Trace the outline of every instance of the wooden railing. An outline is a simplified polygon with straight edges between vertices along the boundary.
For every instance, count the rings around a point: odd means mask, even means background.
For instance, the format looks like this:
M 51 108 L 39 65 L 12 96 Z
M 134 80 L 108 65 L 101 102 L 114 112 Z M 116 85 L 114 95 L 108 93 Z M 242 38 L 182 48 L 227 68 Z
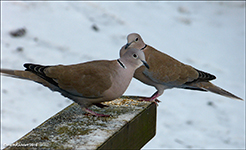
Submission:
M 156 106 L 154 103 L 138 101 L 139 97 L 125 96 L 113 101 L 103 103 L 109 106 L 102 109 L 95 107 L 90 107 L 94 111 L 100 113 L 113 115 L 110 117 L 96 117 L 88 115 L 84 115 L 84 113 L 78 105 L 74 103 L 61 111 L 34 129 L 17 141 L 5 148 L 6 150 L 13 149 L 31 149 L 35 148 L 46 149 L 140 149 L 155 136 L 156 130 Z

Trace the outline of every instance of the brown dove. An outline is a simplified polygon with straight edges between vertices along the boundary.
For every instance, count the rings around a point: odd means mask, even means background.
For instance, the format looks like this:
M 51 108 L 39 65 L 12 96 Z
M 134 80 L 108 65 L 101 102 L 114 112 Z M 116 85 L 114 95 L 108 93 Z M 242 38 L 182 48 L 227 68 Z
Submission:
M 147 85 L 153 86 L 158 90 L 151 97 L 147 98 L 143 98 L 143 100 L 147 101 L 160 102 L 156 99 L 161 95 L 162 95 L 165 89 L 178 88 L 189 89 L 194 90 L 205 91 L 209 91 L 221 95 L 231 98 L 242 100 L 242 99 L 219 87 L 214 85 L 210 81 L 215 79 L 216 77 L 212 74 L 201 71 L 190 66 L 182 63 L 166 54 L 161 52 L 150 46 L 144 43 L 144 42 L 140 35 L 136 33 L 132 33 L 127 36 L 127 44 L 122 47 L 120 51 L 120 56 L 121 56 L 128 51 L 129 47 L 136 48 L 141 50 L 145 53 L 146 60 L 149 65 L 150 69 L 147 70 L 143 67 L 139 67 L 135 72 L 134 77 Z
M 119 97 L 124 93 L 128 86 L 133 76 L 135 70 L 143 64 L 148 68 L 148 64 L 146 63 L 144 53 L 138 49 L 134 48 L 129 48 L 127 52 L 118 59 L 116 60 L 99 60 L 82 63 L 79 64 L 69 65 L 43 66 L 34 64 L 24 64 L 25 71 L 17 70 L 1 69 L 1 74 L 17 78 L 31 80 L 41 84 L 49 88 L 50 90 L 60 92 L 63 96 L 67 97 L 80 105 L 83 110 L 90 114 L 97 116 L 110 116 L 96 113 L 87 108 L 93 105 L 101 107 L 106 106 L 99 102 L 103 102 L 113 100 Z

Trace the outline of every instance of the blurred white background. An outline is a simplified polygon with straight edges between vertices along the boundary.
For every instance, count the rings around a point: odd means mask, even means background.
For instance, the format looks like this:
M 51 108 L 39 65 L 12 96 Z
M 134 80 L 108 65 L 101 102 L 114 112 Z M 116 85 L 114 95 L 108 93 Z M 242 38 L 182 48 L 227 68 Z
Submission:
M 126 42 L 126 37 L 129 33 L 136 32 L 140 34 L 146 43 L 175 58 L 200 70 L 214 74 L 218 78 L 213 83 L 245 99 L 245 2 L 2 2 L 2 9 L 1 68 L 24 69 L 22 65 L 28 62 L 37 63 L 45 65 L 66 64 L 71 64 L 100 59 L 115 59 L 119 57 L 119 50 Z M 212 93 L 176 89 L 168 90 L 158 99 L 162 101 L 158 107 L 157 135 L 142 149 L 187 148 L 245 149 L 245 102 L 226 98 Z M 1 117 L 2 130 L 1 134 L 2 148 L 12 143 L 73 102 L 58 94 L 33 82 L 5 77 L 1 77 Z M 134 79 L 124 95 L 150 96 L 155 92 L 154 88 L 143 84 Z M 20 28 L 25 28 L 27 32 L 24 37 L 11 37 L 9 32 Z

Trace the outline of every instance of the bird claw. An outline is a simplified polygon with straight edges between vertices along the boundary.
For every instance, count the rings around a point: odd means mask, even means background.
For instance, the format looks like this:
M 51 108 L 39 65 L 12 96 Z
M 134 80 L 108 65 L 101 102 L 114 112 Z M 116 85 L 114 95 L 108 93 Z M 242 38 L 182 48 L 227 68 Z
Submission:
M 85 108 L 84 111 L 86 111 L 86 114 L 84 114 L 89 116 L 90 115 L 100 117 L 111 117 L 112 115 L 99 114 L 87 108 Z
M 142 97 L 138 100 L 140 101 L 144 101 L 153 102 L 158 106 L 158 103 L 162 101 L 159 100 L 151 97 Z
M 89 113 L 86 113 L 83 115 L 87 116 L 100 117 L 112 117 L 112 115 L 98 114 L 97 115 Z
M 161 101 L 157 99 L 155 99 L 155 102 L 160 103 Z

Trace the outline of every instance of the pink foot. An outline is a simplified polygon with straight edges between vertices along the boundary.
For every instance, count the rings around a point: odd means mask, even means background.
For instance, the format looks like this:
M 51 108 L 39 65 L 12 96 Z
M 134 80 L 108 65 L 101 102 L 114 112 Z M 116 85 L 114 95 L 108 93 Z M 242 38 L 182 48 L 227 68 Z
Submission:
M 158 103 L 161 102 L 161 101 L 157 99 L 153 99 L 152 97 L 139 97 L 142 98 L 138 101 L 143 101 L 156 102 Z
M 150 97 L 140 97 L 142 98 L 138 101 L 143 101 L 154 102 L 158 107 L 158 103 L 162 101 L 157 100 L 159 99 L 154 99 Z
M 110 117 L 112 115 L 109 115 L 99 114 L 87 108 L 85 108 L 84 111 L 86 111 L 88 114 L 87 115 L 91 114 L 90 115 L 101 117 Z
M 162 102 L 158 100 L 157 97 L 159 96 L 158 92 L 156 92 L 150 97 L 141 97 L 140 101 L 145 101 L 154 102 L 157 106 L 159 102 Z

